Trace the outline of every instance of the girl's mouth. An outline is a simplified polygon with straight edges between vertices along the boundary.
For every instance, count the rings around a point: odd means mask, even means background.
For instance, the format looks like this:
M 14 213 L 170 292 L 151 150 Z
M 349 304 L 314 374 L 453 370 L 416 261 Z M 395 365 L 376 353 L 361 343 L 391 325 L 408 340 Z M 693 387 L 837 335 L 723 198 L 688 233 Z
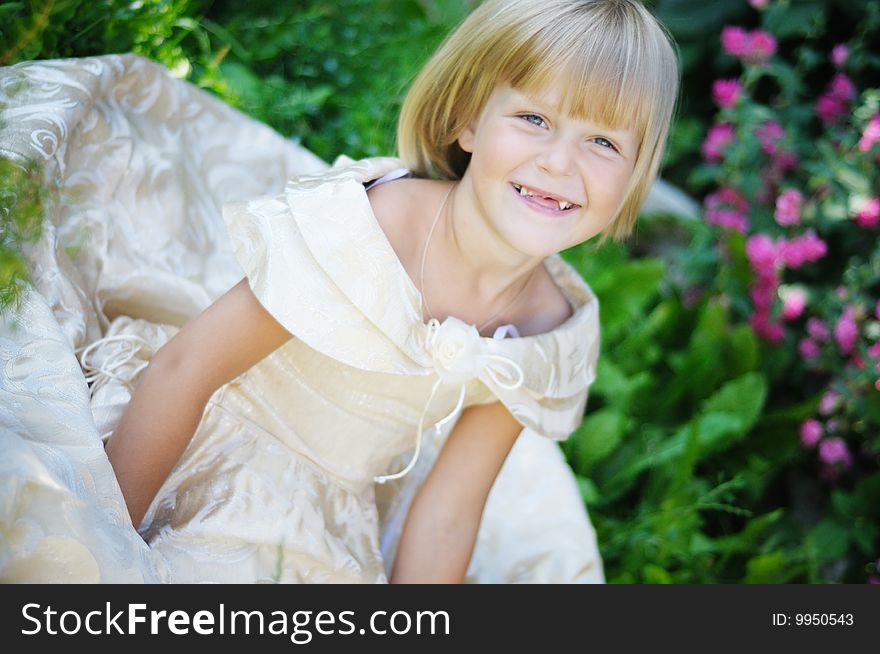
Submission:
M 531 208 L 545 214 L 556 215 L 567 214 L 581 207 L 573 202 L 550 195 L 545 195 L 542 191 L 533 190 L 528 187 L 511 182 L 511 186 L 521 201 Z

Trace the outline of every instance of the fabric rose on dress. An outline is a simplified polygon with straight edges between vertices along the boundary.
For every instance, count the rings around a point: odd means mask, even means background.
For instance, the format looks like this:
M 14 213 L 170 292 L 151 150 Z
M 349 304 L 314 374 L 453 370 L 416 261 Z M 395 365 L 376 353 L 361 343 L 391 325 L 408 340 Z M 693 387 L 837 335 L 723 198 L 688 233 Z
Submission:
M 429 324 L 429 332 L 426 347 L 432 358 L 435 370 L 443 383 L 456 384 L 466 382 L 478 376 L 486 364 L 487 347 L 475 326 L 467 324 L 454 316 L 450 316 L 442 323 L 434 319 Z

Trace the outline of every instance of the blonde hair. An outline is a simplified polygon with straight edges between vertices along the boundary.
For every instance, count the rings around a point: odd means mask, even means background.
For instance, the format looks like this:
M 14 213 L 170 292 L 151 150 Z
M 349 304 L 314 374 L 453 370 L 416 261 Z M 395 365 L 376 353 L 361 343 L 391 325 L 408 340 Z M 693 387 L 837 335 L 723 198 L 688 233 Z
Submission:
M 519 90 L 537 92 L 561 74 L 568 84 L 559 109 L 573 116 L 603 124 L 612 129 L 634 127 L 639 145 L 633 174 L 620 208 L 600 237 L 599 246 L 610 236 L 618 242 L 631 234 L 646 194 L 658 172 L 677 98 L 680 77 L 676 47 L 668 32 L 638 0 L 486 0 L 450 33 L 417 76 L 405 98 L 398 123 L 397 140 L 399 154 L 409 169 L 421 177 L 461 179 L 471 158 L 456 142 L 466 127 L 477 119 L 496 84 L 506 83 Z

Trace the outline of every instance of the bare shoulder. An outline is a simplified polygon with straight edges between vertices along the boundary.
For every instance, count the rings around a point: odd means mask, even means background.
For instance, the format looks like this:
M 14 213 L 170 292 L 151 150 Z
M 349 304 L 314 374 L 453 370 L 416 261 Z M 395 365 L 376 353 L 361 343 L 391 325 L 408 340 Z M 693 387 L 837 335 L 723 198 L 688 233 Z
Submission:
M 433 180 L 404 178 L 381 184 L 370 189 L 367 194 L 377 221 L 399 253 L 407 250 L 404 239 L 418 236 L 424 223 L 425 207 L 430 207 L 438 202 L 444 187 L 444 183 Z

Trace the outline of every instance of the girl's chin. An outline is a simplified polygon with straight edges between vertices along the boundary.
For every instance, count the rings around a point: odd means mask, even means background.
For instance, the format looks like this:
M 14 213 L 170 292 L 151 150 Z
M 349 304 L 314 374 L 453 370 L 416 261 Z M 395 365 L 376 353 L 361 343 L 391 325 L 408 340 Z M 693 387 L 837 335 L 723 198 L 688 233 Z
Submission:
M 516 233 L 508 234 L 506 239 L 511 246 L 519 252 L 530 257 L 541 258 L 545 258 L 561 251 L 569 247 L 566 243 L 561 243 L 547 238 L 547 234 L 536 233 L 530 230 L 517 230 Z

